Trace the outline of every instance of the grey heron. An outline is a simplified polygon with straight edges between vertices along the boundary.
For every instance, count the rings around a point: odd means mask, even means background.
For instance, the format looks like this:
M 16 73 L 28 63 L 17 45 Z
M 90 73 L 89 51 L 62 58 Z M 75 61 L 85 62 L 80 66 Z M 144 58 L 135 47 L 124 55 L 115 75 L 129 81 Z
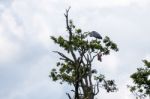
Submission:
M 98 39 L 102 39 L 102 37 L 99 33 L 95 31 L 91 31 L 90 33 L 90 37 L 94 37 Z

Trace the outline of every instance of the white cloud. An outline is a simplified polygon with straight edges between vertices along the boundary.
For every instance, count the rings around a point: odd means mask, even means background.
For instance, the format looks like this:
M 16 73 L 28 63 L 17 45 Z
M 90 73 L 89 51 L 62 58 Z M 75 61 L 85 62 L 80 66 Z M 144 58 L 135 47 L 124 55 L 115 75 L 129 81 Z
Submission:
M 16 58 L 17 58 L 16 54 L 17 56 L 20 51 L 20 47 L 18 45 L 7 38 L 0 36 L 0 63 L 4 63 L 9 62 L 15 59 Z
M 150 54 L 148 54 L 142 59 L 145 59 L 149 61 L 150 61 Z
M 2 97 L 1 95 L 0 97 L 4 99 L 26 99 L 26 98 L 30 99 L 34 99 L 34 98 L 38 99 L 52 97 L 52 98 L 55 97 L 56 99 L 60 99 L 64 91 L 63 88 L 63 86 L 58 83 L 52 82 L 48 76 L 50 74 L 48 74 L 50 70 L 50 65 L 49 67 L 50 62 L 49 59 L 52 59 L 48 55 L 41 57 L 33 64 L 31 63 L 28 69 L 29 70 L 25 70 L 18 75 L 22 75 L 23 72 L 24 77 L 21 82 L 12 89 L 8 90 L 10 91 L 6 93 L 8 94 Z M 56 94 L 57 92 L 57 96 Z
M 16 38 L 17 36 L 17 39 L 23 39 L 24 35 L 23 32 L 24 34 L 23 29 L 20 25 L 19 27 L 19 24 L 16 22 L 18 21 L 14 19 L 16 18 L 14 17 L 12 12 L 10 12 L 12 11 L 8 9 L 4 11 L 1 16 L 1 22 L 0 22 L 3 26 L 4 29 L 3 34 L 5 32 L 9 33 L 7 32 L 11 32 L 14 36 L 15 35 Z
M 108 8 L 120 6 L 129 6 L 134 5 L 134 4 L 138 6 L 143 7 L 148 5 L 149 2 L 150 4 L 150 1 L 148 0 L 143 0 L 145 1 L 141 0 L 98 0 L 100 1 L 94 0 L 78 0 L 74 1 L 66 1 L 66 3 L 69 3 L 67 4 L 77 8 L 78 9 L 80 9 L 80 7 L 85 8 L 91 8 L 89 7 L 98 8 Z
M 31 1 L 30 0 L 25 2 L 26 1 L 20 0 L 16 0 L 12 5 L 12 10 L 11 8 L 12 13 L 15 13 L 17 17 L 19 17 L 21 22 L 20 27 L 24 31 L 24 35 L 23 33 L 19 33 L 16 35 L 23 35 L 27 38 L 39 43 L 44 47 L 49 48 L 51 41 L 50 43 L 49 37 L 51 34 L 52 33 L 51 26 L 54 22 L 53 22 L 49 24 L 49 23 L 51 20 L 52 19 L 48 17 L 49 15 L 50 14 L 54 12 L 53 9 L 50 9 L 48 8 L 51 2 L 48 0 L 39 1 L 35 0 Z
M 44 45 L 48 48 L 50 44 L 49 40 L 50 42 L 50 38 L 49 37 L 51 32 L 46 21 L 42 15 L 37 14 L 37 15 L 34 16 L 32 20 L 33 28 L 34 31 L 35 29 L 35 34 L 33 34 L 40 43 Z
M 110 71 L 116 71 L 120 61 L 118 55 L 117 57 L 116 53 L 113 53 L 103 58 L 103 63 L 102 64 L 103 68 L 105 68 L 109 70 Z
M 0 10 L 4 10 L 5 8 L 10 7 L 12 3 L 14 0 L 0 0 Z
M 24 86 L 24 84 L 18 88 L 17 87 L 14 91 L 13 89 L 10 95 L 5 98 L 2 99 L 16 99 L 20 98 L 24 99 L 29 98 L 33 99 L 31 98 L 35 98 L 39 99 L 38 97 L 44 98 L 44 97 L 48 98 L 49 96 L 54 97 L 57 99 L 60 99 L 63 91 L 60 85 L 59 85 L 55 83 L 51 83 L 53 82 L 48 83 L 49 81 L 47 80 L 43 80 L 45 81 L 42 81 L 28 85 L 25 84 Z M 57 95 L 55 94 L 56 92 L 57 94 Z
M 93 0 L 75 0 L 77 1 L 72 1 L 74 2 L 70 1 L 70 5 L 71 3 L 74 8 L 75 5 L 75 7 L 79 6 L 78 3 L 79 5 L 78 1 L 79 3 L 80 1 L 80 6 L 85 7 L 101 7 L 99 8 L 106 7 L 110 7 L 118 5 L 124 5 L 128 4 L 128 0 L 99 0 L 101 1 Z
M 16 58 L 18 57 L 16 56 L 20 54 L 20 49 L 21 49 L 19 45 L 19 42 L 14 41 L 13 39 L 20 40 L 23 38 L 23 32 L 22 27 L 18 25 L 13 15 L 12 14 L 11 10 L 7 9 L 5 10 L 4 10 L 0 17 L 0 55 L 1 53 L 0 58 L 0 63 L 4 63 L 12 61 Z

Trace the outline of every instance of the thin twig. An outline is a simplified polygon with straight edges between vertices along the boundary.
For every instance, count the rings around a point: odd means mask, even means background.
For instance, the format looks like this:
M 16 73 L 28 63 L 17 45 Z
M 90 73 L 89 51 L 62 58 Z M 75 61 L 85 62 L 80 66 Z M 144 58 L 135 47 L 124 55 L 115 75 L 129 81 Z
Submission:
M 73 63 L 75 62 L 62 53 L 57 51 L 52 51 L 58 54 L 62 57 L 66 59 L 67 60 L 68 60 Z
M 69 93 L 66 93 L 69 99 L 71 99 L 71 97 Z

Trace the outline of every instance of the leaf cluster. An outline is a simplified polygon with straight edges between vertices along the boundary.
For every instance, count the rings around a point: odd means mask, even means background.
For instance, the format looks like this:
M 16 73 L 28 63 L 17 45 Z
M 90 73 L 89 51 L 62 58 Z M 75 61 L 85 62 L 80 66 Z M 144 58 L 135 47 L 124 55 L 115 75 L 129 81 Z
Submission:
M 107 92 L 114 92 L 118 90 L 117 88 L 114 80 L 106 80 L 104 75 L 100 74 L 99 76 L 95 76 L 94 78 L 97 82 L 101 82 L 100 86 L 104 88 Z
M 142 68 L 137 68 L 137 72 L 133 73 L 131 76 L 132 79 L 135 85 L 133 86 L 127 86 L 129 87 L 131 92 L 133 93 L 138 97 L 143 97 L 150 96 L 150 62 L 146 60 L 143 60 L 144 66 L 146 67 Z
M 112 41 L 111 41 L 109 37 L 107 35 L 103 40 L 103 42 L 105 46 L 103 46 L 101 41 L 96 39 L 94 39 L 90 41 L 86 39 L 89 33 L 90 32 L 87 32 L 81 33 L 81 29 L 77 29 L 78 32 L 75 32 L 72 36 L 72 37 L 71 41 L 69 41 L 65 39 L 61 36 L 57 37 L 51 36 L 51 39 L 57 44 L 65 50 L 67 50 L 69 52 L 71 49 L 71 45 L 74 51 L 75 51 L 83 49 L 86 51 L 84 52 L 89 51 L 95 52 L 99 51 L 103 53 L 104 55 L 108 55 L 110 52 L 110 50 L 118 51 L 119 50 L 116 44 Z

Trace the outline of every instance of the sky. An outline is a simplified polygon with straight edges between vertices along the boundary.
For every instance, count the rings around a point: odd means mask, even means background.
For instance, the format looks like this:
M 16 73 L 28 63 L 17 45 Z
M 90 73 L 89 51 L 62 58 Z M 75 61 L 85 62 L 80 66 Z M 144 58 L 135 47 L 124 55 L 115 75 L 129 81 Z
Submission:
M 71 6 L 70 15 L 74 22 L 76 26 L 82 29 L 82 31 L 90 31 L 94 30 L 99 32 L 103 36 L 108 36 L 115 42 L 116 42 L 119 48 L 119 52 L 112 52 L 109 56 L 103 57 L 103 62 L 101 63 L 95 61 L 96 69 L 100 70 L 109 79 L 114 79 L 119 89 L 119 91 L 115 93 L 106 93 L 105 91 L 101 91 L 97 97 L 97 99 L 121 99 L 136 99 L 129 91 L 126 86 L 132 83 L 132 81 L 129 76 L 136 71 L 136 68 L 144 66 L 141 60 L 146 59 L 150 60 L 150 38 L 149 40 L 150 34 L 150 9 L 150 0 L 73 0 L 7 0 L 0 0 L 0 99 L 67 99 L 66 92 L 69 92 L 69 89 L 67 85 L 62 86 L 58 83 L 52 81 L 48 76 L 52 68 L 55 67 L 55 64 L 59 57 L 51 51 L 59 49 L 50 39 L 51 34 L 56 36 L 61 35 L 66 36 L 65 21 L 64 15 L 65 9 Z

